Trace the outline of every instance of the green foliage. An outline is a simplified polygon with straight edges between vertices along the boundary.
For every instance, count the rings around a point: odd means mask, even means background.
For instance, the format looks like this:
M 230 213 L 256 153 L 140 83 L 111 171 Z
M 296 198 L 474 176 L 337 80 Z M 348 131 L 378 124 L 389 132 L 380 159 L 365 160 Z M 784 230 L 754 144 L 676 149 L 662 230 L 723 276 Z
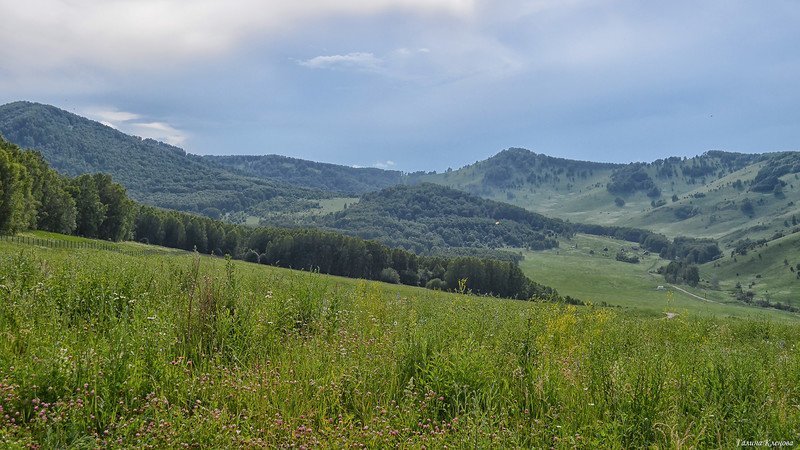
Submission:
M 389 283 L 396 284 L 400 284 L 400 276 L 396 269 L 390 268 L 386 268 L 380 271 L 379 280 Z
M 751 191 L 765 193 L 780 192 L 787 183 L 779 178 L 790 173 L 800 173 L 800 156 L 796 153 L 778 153 L 771 157 L 763 167 L 759 171 L 754 178 L 750 188 Z
M 482 199 L 464 192 L 429 183 L 416 185 L 392 187 L 379 192 L 367 194 L 356 204 L 343 211 L 319 218 L 315 223 L 324 227 L 341 231 L 368 239 L 375 239 L 394 247 L 401 247 L 420 253 L 436 253 L 438 248 L 458 247 L 499 248 L 507 246 L 537 249 L 557 247 L 556 235 L 570 235 L 571 227 L 561 220 L 551 219 L 508 204 Z
M 700 280 L 699 269 L 695 264 L 681 261 L 673 261 L 664 268 L 660 268 L 667 282 L 676 283 L 684 283 L 693 286 L 697 286 Z
M 31 179 L 25 167 L 21 162 L 21 152 L 17 147 L 6 142 L 0 136 L 0 234 L 14 233 L 19 230 L 29 228 L 35 215 L 35 206 L 31 191 Z
M 640 260 L 638 256 L 634 254 L 629 254 L 621 250 L 616 254 L 615 259 L 618 261 L 635 264 L 639 264 Z
M 702 239 L 678 236 L 669 247 L 662 251 L 661 256 L 668 259 L 680 259 L 692 264 L 700 264 L 712 261 L 720 257 L 722 253 L 717 243 L 711 239 Z
M 675 217 L 679 220 L 685 220 L 695 216 L 701 212 L 698 208 L 691 205 L 682 205 L 673 209 L 673 213 Z
M 613 194 L 626 195 L 632 194 L 641 191 L 645 191 L 649 197 L 656 197 L 660 196 L 660 191 L 650 176 L 645 170 L 645 166 L 640 163 L 633 163 L 619 169 L 612 173 L 611 180 L 607 185 L 608 191 Z

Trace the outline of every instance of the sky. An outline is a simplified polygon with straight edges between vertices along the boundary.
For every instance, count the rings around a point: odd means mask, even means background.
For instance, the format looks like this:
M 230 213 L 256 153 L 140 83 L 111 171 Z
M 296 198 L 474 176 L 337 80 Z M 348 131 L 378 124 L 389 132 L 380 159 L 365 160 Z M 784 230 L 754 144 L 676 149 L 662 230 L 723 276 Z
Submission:
M 51 104 L 139 136 L 159 139 L 198 154 L 277 154 L 348 165 L 410 171 L 455 168 L 481 160 L 512 146 L 566 158 L 615 162 L 648 161 L 669 156 L 691 156 L 710 150 L 759 152 L 800 149 L 800 1 L 703 0 L 656 2 L 612 0 L 308 0 L 293 2 L 278 0 L 28 0 L 0 2 L 0 103 L 25 100 Z

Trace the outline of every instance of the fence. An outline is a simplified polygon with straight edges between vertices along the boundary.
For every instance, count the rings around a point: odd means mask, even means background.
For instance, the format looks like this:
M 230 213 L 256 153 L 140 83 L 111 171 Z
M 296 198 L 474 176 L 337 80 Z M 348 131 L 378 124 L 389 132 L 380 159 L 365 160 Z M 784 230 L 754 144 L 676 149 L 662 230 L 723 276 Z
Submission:
M 50 248 L 65 249 L 89 249 L 110 251 L 132 256 L 142 256 L 147 254 L 162 253 L 156 249 L 138 250 L 140 249 L 125 249 L 116 244 L 93 241 L 86 242 L 66 240 L 49 239 L 31 236 L 0 235 L 0 241 Z

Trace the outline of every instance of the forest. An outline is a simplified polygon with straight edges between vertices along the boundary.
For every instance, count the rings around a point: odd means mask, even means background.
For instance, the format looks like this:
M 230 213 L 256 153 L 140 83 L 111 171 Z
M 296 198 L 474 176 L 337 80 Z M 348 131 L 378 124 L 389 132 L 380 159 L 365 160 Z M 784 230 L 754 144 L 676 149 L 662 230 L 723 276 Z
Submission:
M 393 247 L 402 247 L 418 253 L 436 253 L 451 247 L 497 248 L 510 247 L 538 250 L 558 247 L 558 236 L 569 236 L 572 232 L 570 225 L 562 220 L 549 218 L 512 205 L 485 199 L 443 186 L 429 183 L 414 185 L 400 185 L 364 195 L 359 202 L 342 211 L 316 219 L 315 223 L 319 226 L 370 239 L 377 239 Z
M 420 257 L 408 251 L 390 248 L 380 243 L 323 230 L 248 227 L 226 223 L 206 217 L 139 204 L 128 198 L 125 189 L 106 174 L 83 175 L 73 178 L 61 176 L 50 168 L 38 152 L 25 150 L 0 138 L 0 234 L 36 229 L 114 241 L 130 239 L 146 243 L 222 256 L 226 254 L 252 262 L 337 275 L 448 290 L 521 299 L 540 298 L 550 300 L 576 302 L 568 298 L 563 299 L 553 290 L 532 281 L 525 276 L 514 261 L 500 261 L 463 256 L 450 258 L 440 257 Z

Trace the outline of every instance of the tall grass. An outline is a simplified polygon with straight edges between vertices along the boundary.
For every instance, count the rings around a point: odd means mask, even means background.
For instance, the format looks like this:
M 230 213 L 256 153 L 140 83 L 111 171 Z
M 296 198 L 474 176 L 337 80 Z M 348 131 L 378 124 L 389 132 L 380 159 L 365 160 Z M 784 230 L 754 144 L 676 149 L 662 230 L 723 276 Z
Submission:
M 494 300 L 329 277 L 190 255 L 131 256 L 93 250 L 49 250 L 4 243 L 0 245 L 0 445 L 13 448 L 122 446 L 139 448 L 297 447 L 487 447 L 674 448 L 734 446 L 738 440 L 796 440 L 800 429 L 800 326 L 747 320 L 699 318 L 686 314 L 665 321 L 618 310 Z

